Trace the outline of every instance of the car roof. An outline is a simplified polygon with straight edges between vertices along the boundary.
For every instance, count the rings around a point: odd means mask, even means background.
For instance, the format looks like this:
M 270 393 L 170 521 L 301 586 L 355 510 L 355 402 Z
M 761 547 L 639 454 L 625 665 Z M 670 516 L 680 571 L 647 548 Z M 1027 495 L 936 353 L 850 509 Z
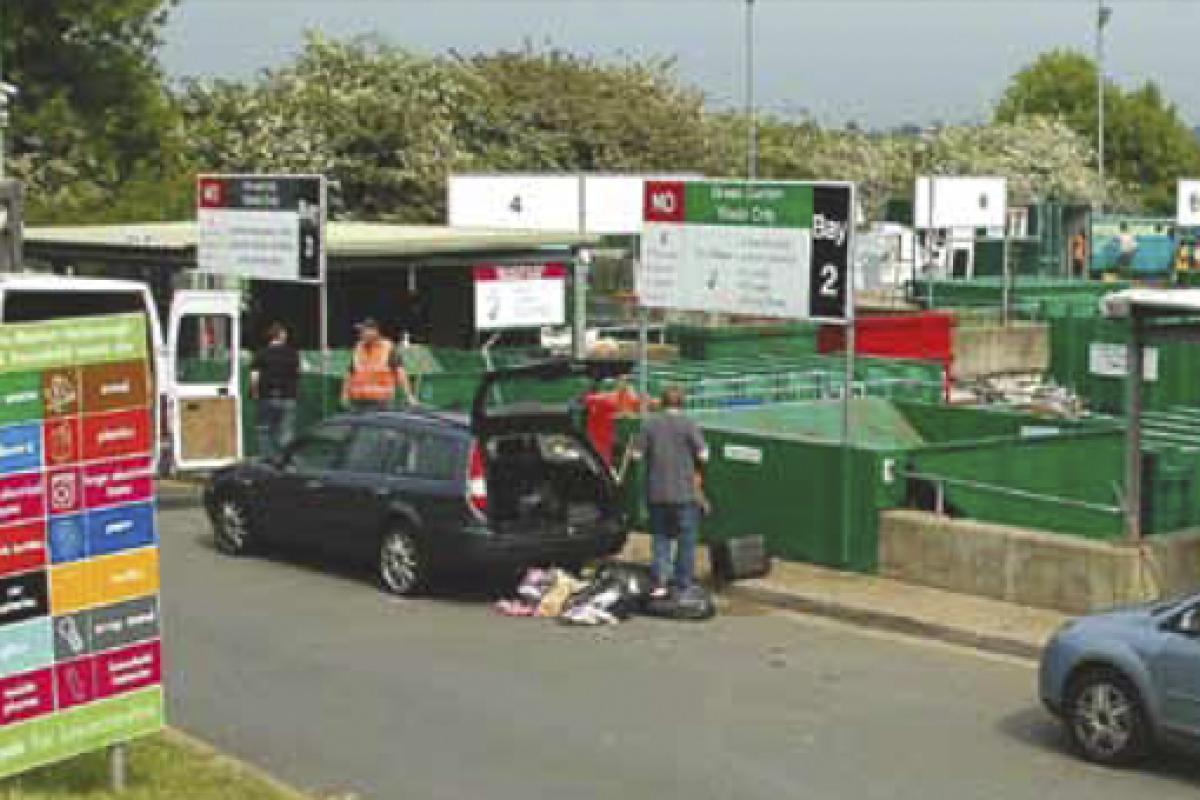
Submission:
M 437 426 L 466 431 L 470 427 L 468 414 L 415 407 L 401 410 L 369 411 L 355 411 L 344 413 L 330 420 L 357 422 L 366 422 L 393 425 L 408 423 L 417 423 L 429 426 Z

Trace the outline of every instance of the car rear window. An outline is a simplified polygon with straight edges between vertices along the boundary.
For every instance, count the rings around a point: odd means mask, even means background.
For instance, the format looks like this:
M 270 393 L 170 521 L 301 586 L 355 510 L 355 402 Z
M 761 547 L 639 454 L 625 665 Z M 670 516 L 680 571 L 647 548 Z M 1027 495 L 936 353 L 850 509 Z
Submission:
M 342 467 L 345 471 L 364 473 L 381 473 L 385 472 L 396 435 L 393 431 L 370 425 L 361 425 L 356 428 L 346 452 Z
M 417 438 L 416 449 L 416 471 L 421 477 L 432 480 L 452 480 L 461 475 L 463 468 L 460 464 L 460 446 L 458 442 L 447 437 L 434 434 L 426 434 Z

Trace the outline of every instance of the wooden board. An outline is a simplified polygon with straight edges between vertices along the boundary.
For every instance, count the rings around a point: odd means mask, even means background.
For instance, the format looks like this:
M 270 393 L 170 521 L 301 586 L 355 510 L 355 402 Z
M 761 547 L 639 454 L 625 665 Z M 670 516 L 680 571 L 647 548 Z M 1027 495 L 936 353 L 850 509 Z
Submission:
M 237 453 L 237 404 L 235 399 L 230 397 L 215 397 L 211 398 L 192 398 L 180 401 L 182 405 L 180 413 L 182 459 L 194 461 L 235 458 Z

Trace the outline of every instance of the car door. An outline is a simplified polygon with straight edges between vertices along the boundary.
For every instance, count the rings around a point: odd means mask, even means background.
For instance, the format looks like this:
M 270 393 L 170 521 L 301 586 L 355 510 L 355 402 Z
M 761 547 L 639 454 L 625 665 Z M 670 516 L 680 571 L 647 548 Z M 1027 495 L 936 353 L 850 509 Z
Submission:
M 1162 706 L 1164 723 L 1175 731 L 1200 740 L 1200 603 L 1195 603 L 1164 628 L 1165 642 L 1153 662 L 1155 678 L 1163 700 Z
M 169 326 L 166 393 L 168 400 L 173 466 L 178 471 L 213 469 L 239 461 L 243 453 L 240 396 L 240 297 L 236 292 L 180 291 L 172 302 Z
M 328 474 L 324 491 L 323 523 L 314 541 L 324 551 L 339 555 L 354 557 L 374 553 L 388 512 L 388 505 L 396 487 L 386 471 L 392 451 L 407 437 L 403 431 L 387 424 L 369 423 L 355 424 L 343 458 L 337 468 Z
M 268 538 L 287 544 L 309 546 L 320 541 L 326 526 L 338 515 L 330 504 L 334 496 L 337 475 L 353 431 L 351 424 L 333 420 L 313 427 L 291 445 L 282 456 L 272 479 L 264 484 L 262 500 Z

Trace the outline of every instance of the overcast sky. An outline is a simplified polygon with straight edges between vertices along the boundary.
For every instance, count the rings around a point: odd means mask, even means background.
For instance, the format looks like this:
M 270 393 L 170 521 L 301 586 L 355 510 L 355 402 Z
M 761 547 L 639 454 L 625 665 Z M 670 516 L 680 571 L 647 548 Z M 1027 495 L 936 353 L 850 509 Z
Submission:
M 805 109 L 825 123 L 842 124 L 849 120 L 876 127 L 915 122 L 981 120 L 1011 74 L 1046 49 L 1068 47 L 1093 52 L 1095 0 L 757 0 L 757 89 L 762 107 L 790 115 Z M 715 106 L 742 103 L 743 0 L 181 0 L 168 27 L 164 63 L 170 74 L 243 77 L 283 61 L 296 51 L 303 30 L 314 27 L 334 37 L 373 32 L 416 51 L 439 52 L 452 48 L 466 52 L 519 47 L 527 39 L 605 58 L 654 55 L 678 57 L 680 76 L 704 89 Z M 1115 12 L 1107 36 L 1109 74 L 1125 85 L 1155 79 L 1191 124 L 1200 124 L 1200 0 L 1108 0 Z

